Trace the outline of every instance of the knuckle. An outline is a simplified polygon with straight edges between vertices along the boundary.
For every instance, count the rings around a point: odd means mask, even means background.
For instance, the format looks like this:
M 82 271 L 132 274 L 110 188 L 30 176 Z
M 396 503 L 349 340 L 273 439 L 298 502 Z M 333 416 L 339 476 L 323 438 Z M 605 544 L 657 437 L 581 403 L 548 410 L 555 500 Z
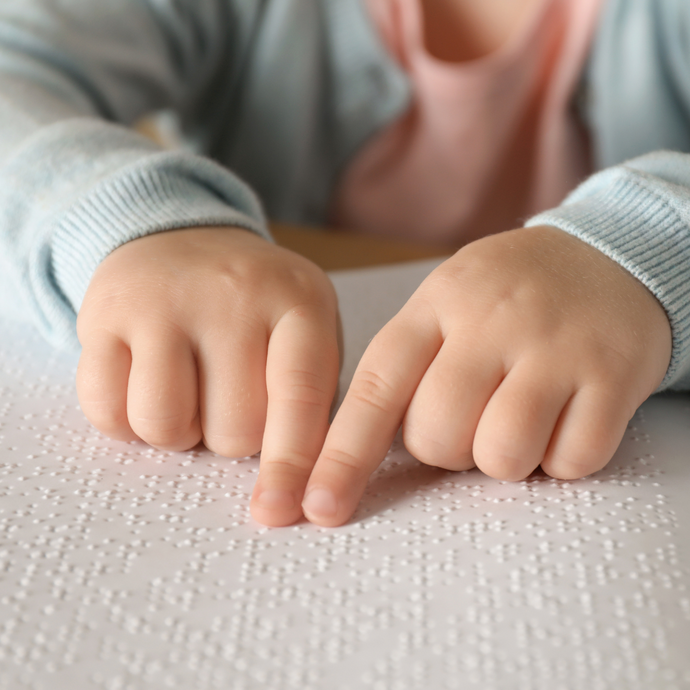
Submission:
M 100 309 L 90 304 L 85 303 L 79 311 L 77 315 L 76 324 L 76 329 L 77 337 L 82 347 L 93 347 L 98 344 L 98 341 L 104 338 L 118 338 L 118 328 L 114 317 L 116 313 L 115 309 L 110 308 L 106 309 Z
M 588 356 L 586 360 L 591 367 L 593 380 L 610 382 L 615 385 L 624 386 L 630 379 L 630 374 L 635 370 L 637 357 L 634 345 L 629 348 L 624 347 L 623 343 L 610 342 L 605 335 L 596 334 L 596 338 L 582 345 L 580 349 L 586 351 Z
M 332 283 L 323 270 L 304 257 L 300 257 L 288 267 L 284 279 L 291 287 L 296 299 L 303 304 L 332 311 L 337 308 L 337 297 Z
M 354 455 L 346 451 L 335 449 L 330 449 L 322 455 L 321 461 L 332 468 L 337 467 L 341 473 L 345 474 L 349 477 L 361 477 L 364 473 L 361 465 L 361 461 Z
M 288 274 L 288 278 L 291 284 L 298 292 L 306 297 L 319 297 L 321 293 L 320 289 L 324 281 L 321 278 L 320 271 L 315 270 L 316 267 L 306 261 L 304 262 L 300 261 L 297 265 L 290 267 Z
M 330 403 L 330 395 L 324 384 L 322 377 L 315 373 L 303 370 L 292 370 L 284 373 L 284 392 L 280 400 L 293 404 L 310 407 L 321 407 Z
M 248 270 L 228 267 L 216 271 L 213 283 L 214 298 L 213 303 L 221 305 L 232 304 L 234 311 L 233 318 L 237 319 L 242 313 L 255 314 L 255 307 L 257 292 L 257 287 Z
M 590 414 L 591 424 L 591 430 L 590 435 L 582 441 L 595 452 L 602 452 L 604 448 L 609 449 L 612 442 L 612 435 L 621 423 L 625 425 L 633 417 L 639 406 L 649 394 L 649 390 L 644 394 L 640 389 L 638 382 L 632 381 L 629 376 L 627 379 L 603 385 L 599 382 L 590 388 L 596 392 L 597 404 L 593 404 Z
M 261 469 L 264 473 L 269 472 L 274 477 L 304 480 L 309 474 L 315 463 L 315 458 L 308 454 L 293 450 L 287 452 L 283 452 L 280 459 L 273 459 L 265 463 Z
M 477 285 L 486 285 L 488 280 L 497 275 L 496 266 L 496 257 L 487 246 L 487 241 L 491 242 L 491 238 L 485 238 L 486 241 L 471 242 L 459 250 L 450 260 L 443 263 L 429 275 L 422 285 L 425 288 L 459 291 L 464 292 L 471 287 L 476 289 Z
M 223 264 L 215 267 L 213 274 L 218 285 L 222 291 L 230 294 L 237 295 L 242 294 L 247 284 L 252 284 L 254 275 L 258 271 L 251 265 L 246 262 L 237 262 L 232 264 Z
M 394 387 L 373 370 L 365 369 L 358 372 L 356 377 L 351 386 L 348 396 L 352 399 L 366 406 L 373 407 L 384 413 L 389 413 L 394 407 L 395 391 Z
M 255 315 L 257 302 L 269 298 L 273 301 L 277 295 L 284 308 L 301 309 L 316 309 L 331 312 L 337 310 L 337 299 L 334 287 L 325 273 L 317 266 L 307 259 L 291 252 L 289 260 L 285 260 L 285 255 L 281 251 L 279 260 L 274 258 L 267 272 L 266 257 L 251 256 L 235 262 L 219 266 L 216 271 L 217 289 L 223 300 L 232 302 L 237 312 Z

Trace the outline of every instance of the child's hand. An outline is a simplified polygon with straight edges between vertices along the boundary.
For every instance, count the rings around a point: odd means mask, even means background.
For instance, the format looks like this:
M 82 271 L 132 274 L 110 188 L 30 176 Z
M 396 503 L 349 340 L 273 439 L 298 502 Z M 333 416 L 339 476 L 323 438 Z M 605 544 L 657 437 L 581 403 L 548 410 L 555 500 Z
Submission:
M 420 461 L 455 471 L 477 466 L 488 475 L 503 480 L 521 480 L 540 465 L 551 476 L 567 479 L 582 477 L 603 467 L 612 457 L 636 408 L 654 391 L 665 375 L 671 352 L 671 331 L 664 309 L 642 284 L 601 252 L 555 228 L 541 227 L 500 234 L 471 243 L 431 274 L 395 318 L 376 336 L 363 357 L 309 481 L 303 506 L 309 520 L 328 527 L 344 523 L 355 509 L 369 477 L 385 455 L 401 422 L 406 446 Z
M 312 263 L 245 230 L 233 228 L 196 228 L 159 233 L 129 242 L 111 253 L 96 270 L 78 316 L 78 334 L 83 347 L 77 375 L 77 389 L 84 413 L 95 426 L 110 437 L 126 440 L 138 437 L 159 449 L 186 450 L 203 440 L 209 449 L 225 456 L 240 457 L 263 451 L 252 507 L 253 515 L 266 524 L 289 524 L 301 516 L 300 502 L 306 482 L 326 436 L 329 412 L 338 379 L 337 300 L 328 277 Z

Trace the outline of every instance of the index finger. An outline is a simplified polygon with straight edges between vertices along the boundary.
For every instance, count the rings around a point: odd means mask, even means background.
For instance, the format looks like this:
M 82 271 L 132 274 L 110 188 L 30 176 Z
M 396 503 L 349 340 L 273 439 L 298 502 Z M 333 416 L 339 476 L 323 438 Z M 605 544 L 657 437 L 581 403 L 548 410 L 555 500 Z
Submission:
M 302 506 L 304 513 L 310 521 L 325 526 L 342 525 L 352 515 L 364 491 L 368 479 L 384 458 L 388 451 L 418 385 L 440 348 L 443 340 L 436 321 L 427 314 L 407 310 L 399 313 L 373 339 L 362 358 L 343 402 L 327 435 L 323 448 L 310 477 Z

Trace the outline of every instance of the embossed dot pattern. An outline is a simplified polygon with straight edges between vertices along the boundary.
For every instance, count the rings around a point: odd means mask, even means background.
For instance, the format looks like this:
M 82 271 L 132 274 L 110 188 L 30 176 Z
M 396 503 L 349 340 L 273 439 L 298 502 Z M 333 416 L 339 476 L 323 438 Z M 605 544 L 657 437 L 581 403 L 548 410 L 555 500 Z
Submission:
M 620 450 L 608 468 L 589 479 L 561 483 L 538 473 L 518 484 L 498 482 L 475 472 L 452 473 L 420 465 L 397 442 L 371 481 L 353 522 L 338 529 L 322 529 L 304 522 L 288 528 L 268 530 L 252 521 L 247 506 L 258 468 L 258 458 L 224 459 L 202 449 L 175 454 L 105 439 L 82 418 L 74 390 L 75 357 L 56 354 L 23 324 L 0 322 L 0 689 L 5 690 L 271 689 L 398 690 L 479 688 L 521 690 L 674 690 L 690 686 L 690 399 L 684 395 L 649 400 L 633 419 Z M 336 275 L 348 346 L 345 379 L 372 333 L 400 305 L 432 264 Z

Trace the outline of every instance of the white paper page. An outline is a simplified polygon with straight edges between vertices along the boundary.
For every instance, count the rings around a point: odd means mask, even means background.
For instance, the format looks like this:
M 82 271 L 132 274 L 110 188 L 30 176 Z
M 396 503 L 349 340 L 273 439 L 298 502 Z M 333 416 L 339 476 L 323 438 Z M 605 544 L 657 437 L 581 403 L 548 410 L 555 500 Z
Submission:
M 73 381 L 76 358 L 54 354 L 28 327 L 3 321 L 0 332 L 0 689 L 243 689 L 416 690 L 464 688 L 522 690 L 668 690 L 690 688 L 690 397 L 672 396 L 650 399 L 636 415 L 611 465 L 591 478 L 563 483 L 538 474 L 516 484 L 494 481 L 477 472 L 452 473 L 420 465 L 396 444 L 371 481 L 354 519 L 343 528 L 323 529 L 304 522 L 288 528 L 267 529 L 253 522 L 247 509 L 258 466 L 258 458 L 224 459 L 203 450 L 176 454 L 107 440 L 92 429 L 79 411 Z M 360 352 L 380 325 L 393 314 L 432 266 L 428 263 L 334 275 L 344 315 L 347 354 L 344 375 L 350 377 Z

